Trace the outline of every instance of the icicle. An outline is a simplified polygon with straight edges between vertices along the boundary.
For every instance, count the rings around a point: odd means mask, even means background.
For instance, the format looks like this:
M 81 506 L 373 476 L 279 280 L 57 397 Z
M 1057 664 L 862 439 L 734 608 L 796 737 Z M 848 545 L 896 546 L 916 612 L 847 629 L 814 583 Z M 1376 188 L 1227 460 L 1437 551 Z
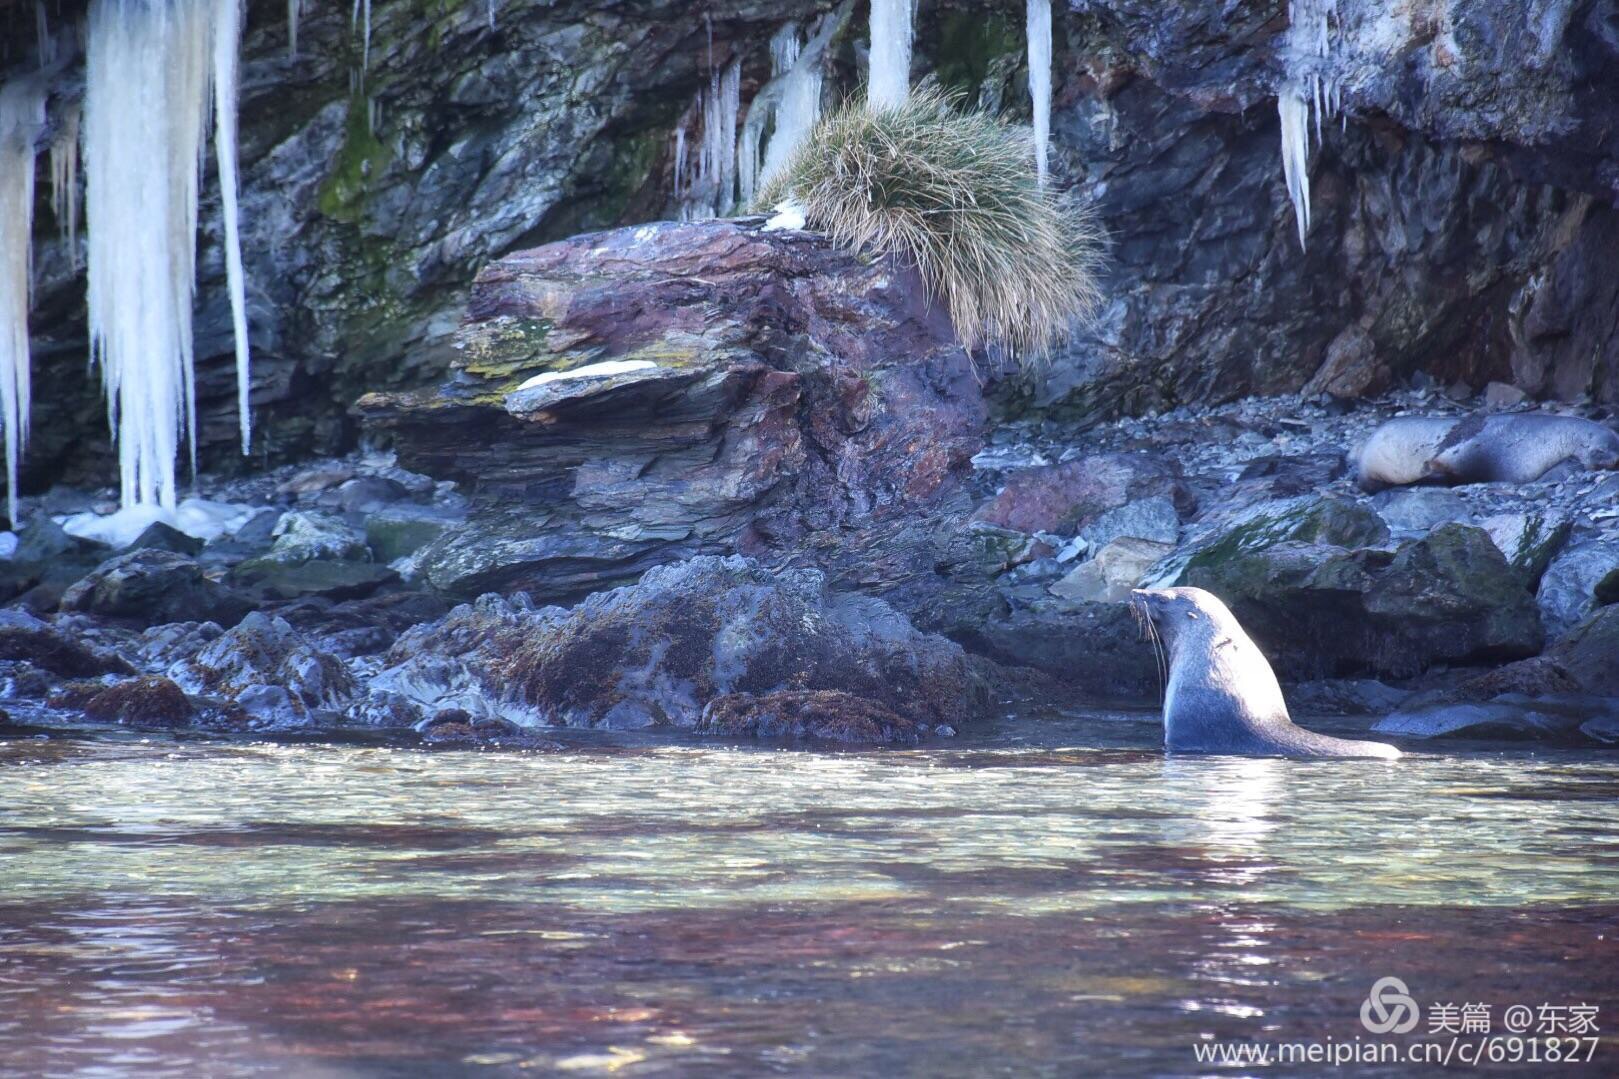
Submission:
M 63 107 L 57 132 L 49 148 L 49 163 L 51 182 L 50 206 L 62 239 L 67 246 L 71 265 L 76 271 L 78 263 L 79 184 L 78 180 L 81 115 L 81 104 L 74 103 Z
M 488 29 L 493 32 L 497 29 L 496 18 L 498 0 L 488 0 L 487 9 Z
M 27 442 L 31 392 L 31 369 L 27 320 L 32 278 L 31 245 L 35 174 L 35 142 L 44 123 L 44 85 L 26 77 L 0 87 L 0 422 L 4 429 L 8 509 L 13 529 L 18 523 L 18 473 L 21 454 Z
M 1307 108 L 1301 92 L 1295 87 L 1285 87 L 1278 97 L 1284 175 L 1289 196 L 1295 211 L 1301 249 L 1306 247 L 1306 235 L 1310 222 L 1310 202 L 1308 168 L 1308 119 Z
M 1317 144 L 1322 141 L 1324 120 L 1337 116 L 1341 103 L 1341 85 L 1330 69 L 1330 24 L 1337 19 L 1337 0 L 1289 0 L 1289 25 L 1282 54 L 1287 79 L 1278 96 L 1284 175 L 1298 225 L 1302 249 L 1310 221 L 1310 201 L 1308 168 L 1310 122 L 1314 122 Z
M 761 165 L 760 128 L 750 123 L 745 123 L 738 140 L 738 175 L 739 205 L 745 208 L 751 204 L 758 187 L 758 181 Z M 752 119 L 751 107 L 748 119 Z M 753 107 L 758 107 L 757 99 Z
M 362 45 L 362 71 L 367 71 L 369 67 L 369 51 L 371 36 L 371 0 L 354 0 L 351 18 L 351 26 L 361 26 L 363 16 Z
M 724 214 L 733 206 L 736 177 L 737 128 L 740 109 L 740 60 L 735 60 L 721 74 L 715 75 L 700 104 L 703 123 L 702 142 L 699 150 L 697 196 L 703 204 L 694 208 L 694 216 L 706 218 Z
M 238 0 L 94 0 L 90 9 L 84 132 L 89 265 L 88 302 L 92 360 L 100 365 L 119 453 L 123 505 L 176 505 L 175 463 L 181 429 L 195 440 L 192 327 L 199 170 L 212 81 L 219 80 L 218 139 L 225 222 L 227 278 L 232 294 L 233 319 L 245 339 L 235 197 L 235 60 L 239 15 Z M 245 384 L 245 340 L 238 339 L 238 373 Z
M 242 0 L 218 0 L 213 47 L 213 73 L 215 104 L 215 153 L 220 184 L 227 283 L 232 313 L 238 394 L 239 427 L 243 455 L 250 451 L 251 435 L 249 334 L 246 314 L 245 281 L 239 232 L 237 108 L 238 104 L 239 50 Z
M 767 146 L 760 182 L 767 182 L 782 168 L 793 153 L 814 128 L 819 120 L 824 77 L 820 62 L 821 53 L 805 55 L 787 76 L 776 114 L 775 130 Z
M 55 40 L 50 33 L 47 12 L 43 0 L 35 0 L 36 42 L 38 65 L 43 68 L 52 64 L 57 60 L 58 52 Z
M 908 97 L 913 31 L 913 0 L 872 0 L 870 22 L 870 67 L 868 79 L 868 101 L 876 107 L 899 105 Z
M 684 196 L 684 185 L 688 164 L 687 130 L 683 123 L 675 132 L 674 175 L 674 194 L 677 201 Z
M 763 186 L 786 164 L 793 153 L 819 122 L 822 97 L 826 54 L 837 28 L 837 19 L 827 16 L 812 29 L 807 40 L 794 58 L 791 68 L 778 80 L 779 98 L 775 104 L 775 129 L 766 147 L 758 183 Z
M 299 27 L 303 0 L 287 0 L 288 26 L 288 52 L 290 57 L 297 57 L 298 51 Z
M 1041 187 L 1046 184 L 1048 176 L 1048 159 L 1052 89 L 1052 17 L 1050 0 L 1027 0 L 1027 36 L 1030 92 L 1032 104 L 1037 177 Z
M 770 50 L 772 61 L 772 77 L 779 77 L 791 70 L 800 55 L 801 47 L 796 23 L 789 22 L 780 28 L 772 37 L 770 44 Z

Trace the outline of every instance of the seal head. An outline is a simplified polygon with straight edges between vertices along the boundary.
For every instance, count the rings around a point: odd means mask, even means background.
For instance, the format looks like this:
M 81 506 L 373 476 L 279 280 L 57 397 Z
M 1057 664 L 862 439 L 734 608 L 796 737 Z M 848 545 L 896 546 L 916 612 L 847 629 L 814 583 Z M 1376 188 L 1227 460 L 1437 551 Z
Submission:
M 1134 591 L 1132 603 L 1155 641 L 1165 650 L 1168 672 L 1164 706 L 1165 745 L 1172 752 L 1269 756 L 1395 759 L 1401 755 L 1395 747 L 1382 743 L 1334 738 L 1300 728 L 1291 721 L 1280 687 L 1267 661 L 1226 606 L 1212 594 L 1199 588 L 1179 588 Z

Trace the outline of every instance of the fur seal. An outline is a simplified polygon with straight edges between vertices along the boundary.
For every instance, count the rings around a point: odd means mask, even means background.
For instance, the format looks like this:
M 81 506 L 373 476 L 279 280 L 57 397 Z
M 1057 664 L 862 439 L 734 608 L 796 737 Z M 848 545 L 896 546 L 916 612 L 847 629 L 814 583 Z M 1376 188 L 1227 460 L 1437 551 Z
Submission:
M 1172 752 L 1266 756 L 1397 759 L 1401 751 L 1384 743 L 1340 739 L 1305 730 L 1292 723 L 1272 668 L 1226 606 L 1216 596 L 1199 588 L 1179 587 L 1159 590 L 1135 590 L 1132 603 L 1158 647 L 1167 650 L 1168 679 L 1164 705 L 1165 746 Z
M 1363 490 L 1374 491 L 1387 487 L 1424 482 L 1458 484 L 1492 482 L 1528 483 L 1536 480 L 1558 465 L 1569 460 L 1583 470 L 1619 469 L 1619 433 L 1597 422 L 1577 417 L 1535 413 L 1513 413 L 1462 417 L 1399 417 L 1382 424 L 1360 447 L 1356 455 L 1357 479 Z

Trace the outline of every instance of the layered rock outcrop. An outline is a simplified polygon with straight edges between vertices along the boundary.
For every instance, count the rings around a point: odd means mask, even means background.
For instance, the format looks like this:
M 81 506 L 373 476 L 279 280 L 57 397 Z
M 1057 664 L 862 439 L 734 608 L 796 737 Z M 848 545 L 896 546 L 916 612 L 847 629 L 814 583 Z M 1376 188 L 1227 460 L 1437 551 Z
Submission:
M 851 256 L 806 233 L 769 231 L 755 219 L 690 225 L 664 224 L 587 235 L 502 259 L 479 275 L 452 375 L 441 387 L 413 393 L 367 395 L 357 407 L 374 437 L 390 442 L 405 467 L 463 483 L 480 502 L 466 526 L 447 533 L 416 556 L 415 569 L 433 587 L 458 596 L 523 589 L 541 599 L 569 598 L 681 557 L 734 552 L 824 567 L 836 581 L 902 592 L 913 579 L 927 585 L 940 542 L 929 531 L 966 509 L 965 477 L 986 425 L 985 409 L 972 362 L 912 271 Z

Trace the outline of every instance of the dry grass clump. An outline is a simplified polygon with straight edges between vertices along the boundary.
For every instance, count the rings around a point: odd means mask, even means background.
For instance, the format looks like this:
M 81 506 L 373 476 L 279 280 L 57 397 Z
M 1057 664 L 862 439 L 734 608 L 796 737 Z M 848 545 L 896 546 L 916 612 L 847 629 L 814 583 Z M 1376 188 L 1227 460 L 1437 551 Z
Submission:
M 868 255 L 895 255 L 917 266 L 932 298 L 945 301 L 963 345 L 973 350 L 990 343 L 1008 349 L 1024 361 L 1039 360 L 1080 321 L 1093 313 L 1101 298 L 1096 276 L 1104 237 L 1089 212 L 1065 203 L 1037 184 L 1031 139 L 989 113 L 959 110 L 956 99 L 934 87 L 922 86 L 900 105 L 872 109 L 861 96 L 823 121 L 759 195 L 758 206 L 766 209 L 790 197 L 802 205 L 807 225 L 827 233 L 835 243 Z

